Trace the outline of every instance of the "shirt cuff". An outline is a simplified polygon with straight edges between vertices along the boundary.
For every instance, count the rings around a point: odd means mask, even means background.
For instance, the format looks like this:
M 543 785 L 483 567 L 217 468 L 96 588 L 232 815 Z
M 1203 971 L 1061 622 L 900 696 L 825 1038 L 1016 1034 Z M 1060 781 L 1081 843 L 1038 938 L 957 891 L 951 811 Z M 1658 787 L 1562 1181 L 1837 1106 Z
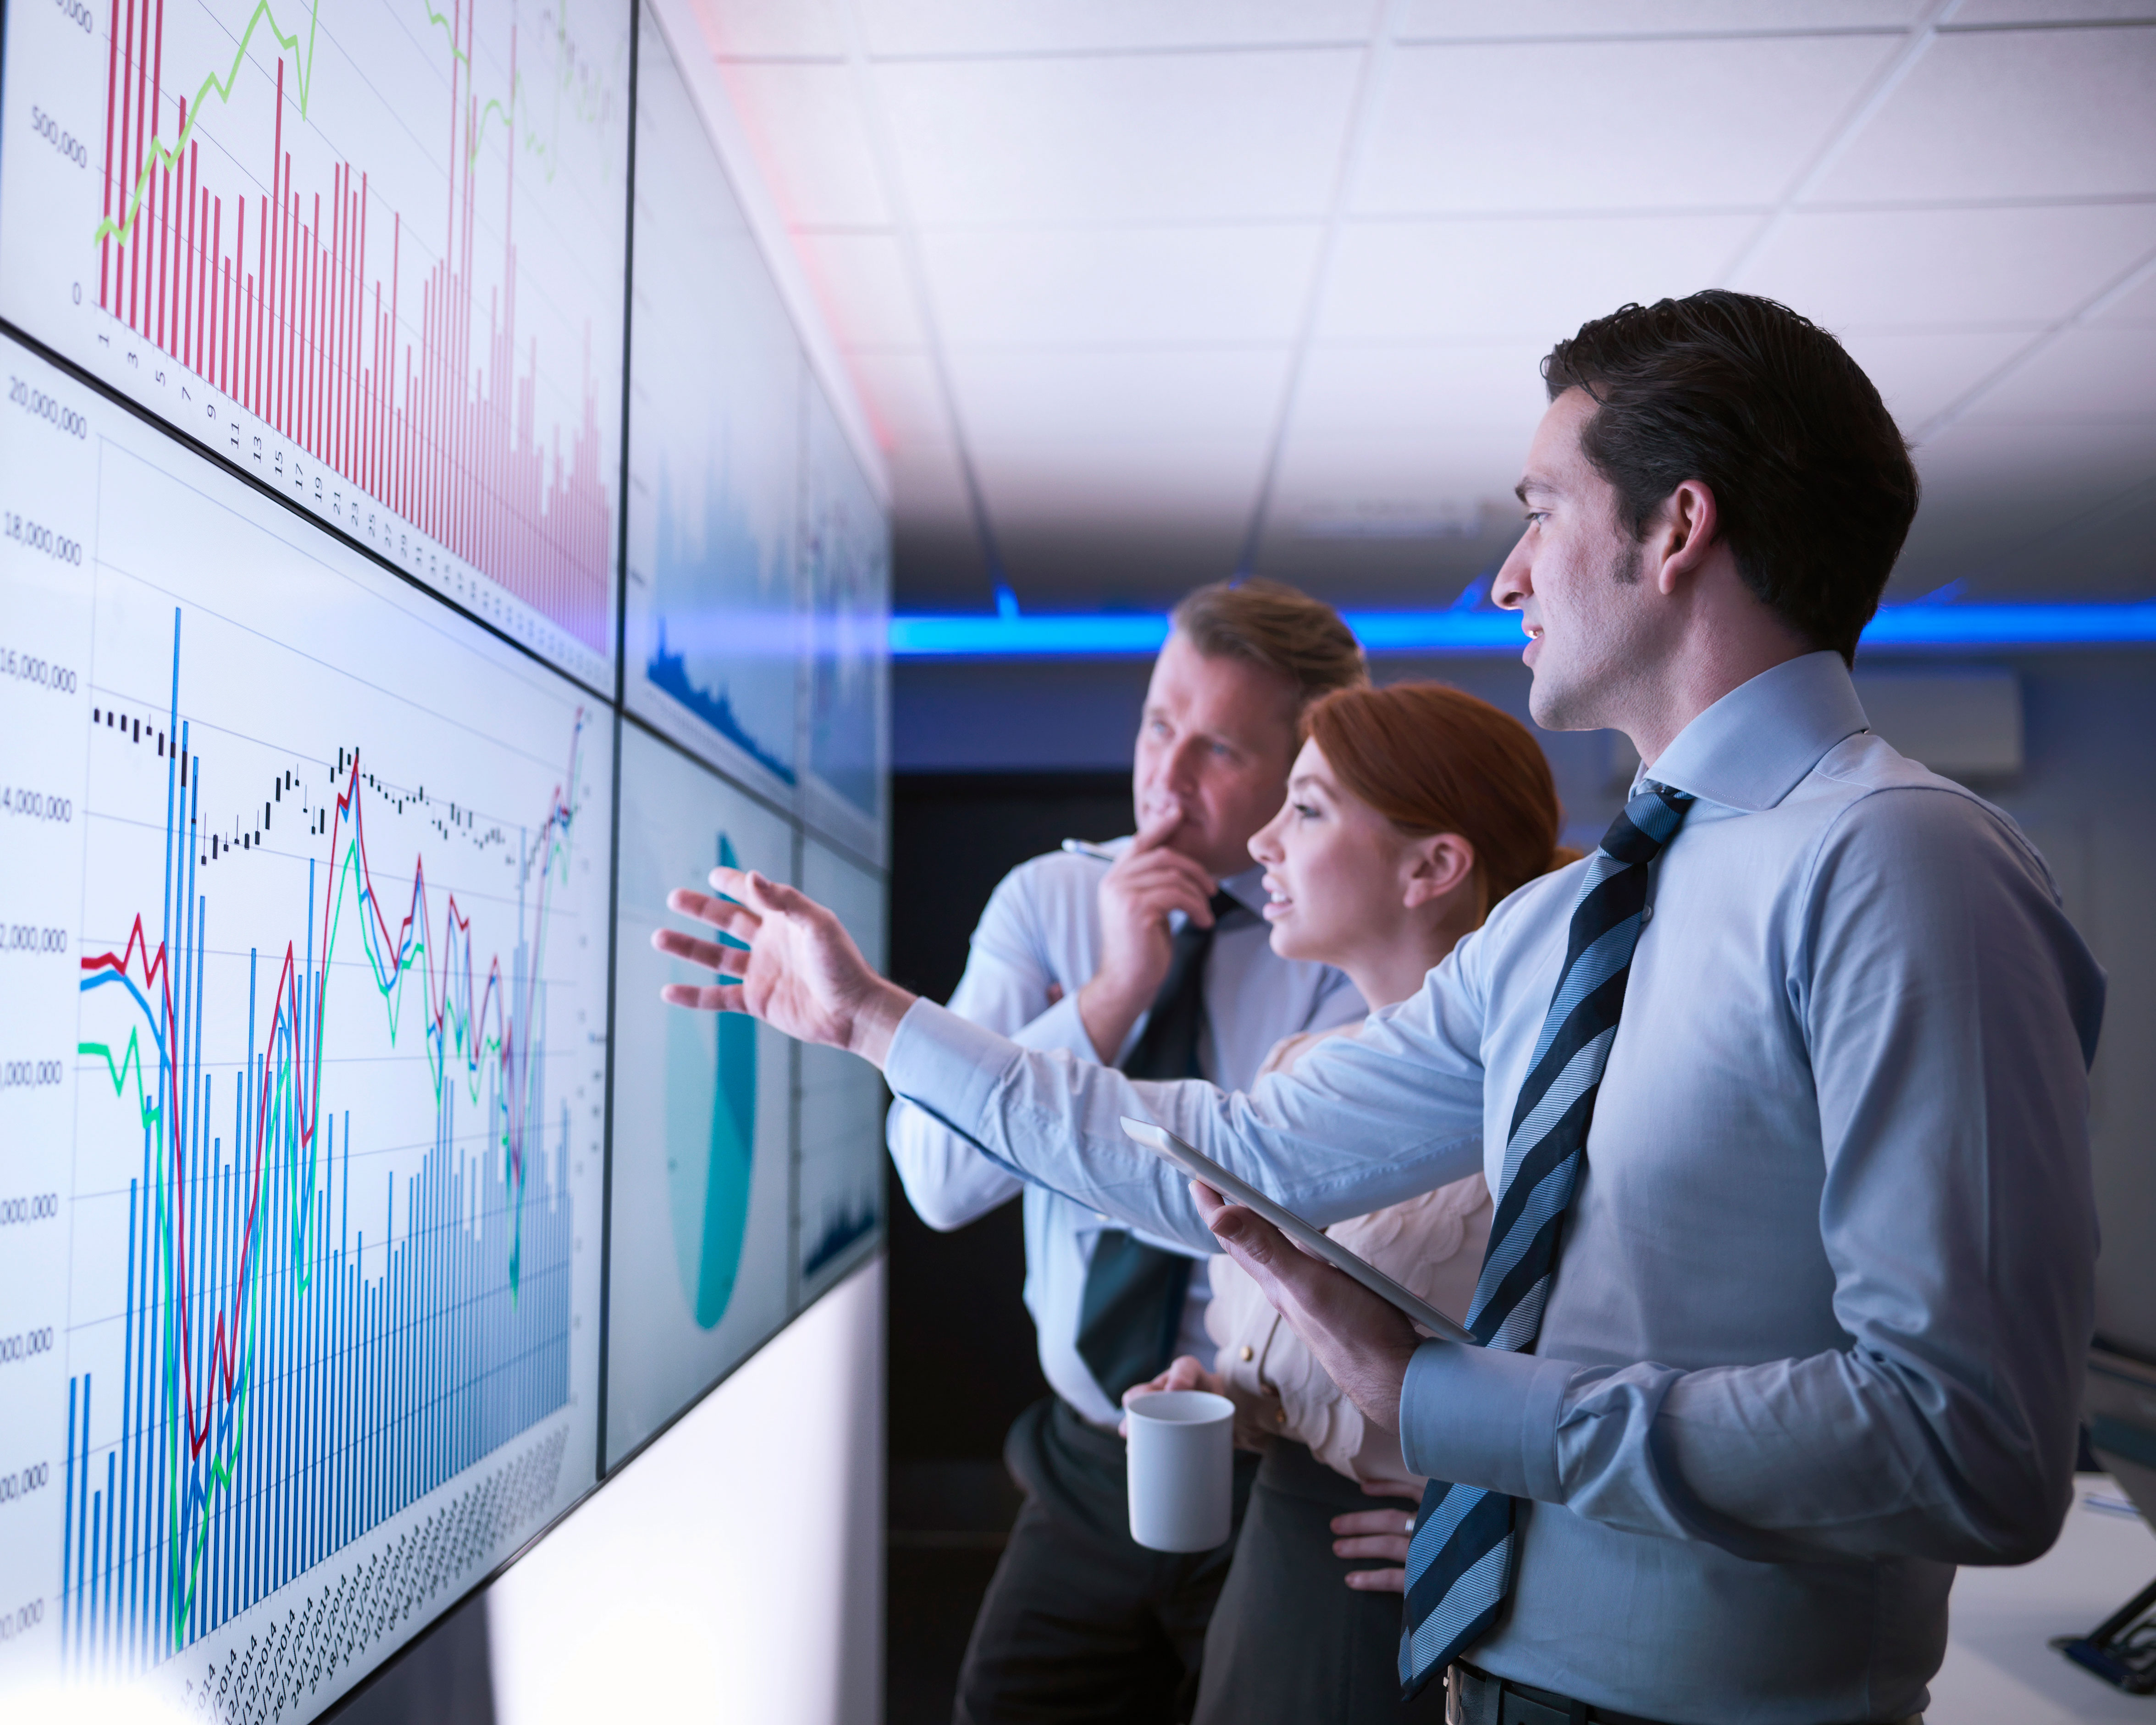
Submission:
M 1075 993 L 1064 997 L 1013 1035 L 1011 1039 L 1027 1049 L 1040 1052 L 1065 1052 L 1089 1063 L 1099 1063 L 1094 1045 L 1082 1020 Z
M 968 1134 L 986 1112 L 988 1102 L 1014 1051 L 1009 1039 L 974 1024 L 931 1001 L 917 998 L 897 1026 L 885 1063 L 885 1078 L 895 1095 L 919 1105 L 960 1130 Z
M 1561 1501 L 1555 1435 L 1564 1394 L 1576 1368 L 1568 1362 L 1440 1341 L 1423 1342 L 1412 1358 L 1403 1385 L 1399 1421 L 1404 1464 L 1415 1475 L 1549 1502 Z

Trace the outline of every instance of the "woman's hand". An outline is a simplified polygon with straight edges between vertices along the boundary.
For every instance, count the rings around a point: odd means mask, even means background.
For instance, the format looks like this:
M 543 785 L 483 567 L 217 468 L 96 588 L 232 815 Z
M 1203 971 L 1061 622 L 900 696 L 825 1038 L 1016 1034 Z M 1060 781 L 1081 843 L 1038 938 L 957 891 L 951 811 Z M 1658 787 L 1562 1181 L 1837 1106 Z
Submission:
M 1126 1405 L 1137 1396 L 1168 1391 L 1199 1391 L 1226 1396 L 1231 1392 L 1224 1377 L 1204 1367 L 1193 1356 L 1177 1357 L 1167 1369 L 1146 1383 L 1134 1385 L 1125 1391 L 1122 1400 Z
M 1202 1365 L 1194 1356 L 1181 1356 L 1174 1359 L 1168 1368 L 1147 1383 L 1133 1385 L 1124 1392 L 1122 1400 L 1126 1408 L 1136 1398 L 1167 1391 L 1200 1391 L 1231 1398 L 1231 1387 L 1223 1377 Z M 1119 1433 L 1128 1437 L 1127 1419 L 1119 1423 Z
M 1387 1500 L 1395 1506 L 1351 1512 L 1334 1517 L 1331 1522 L 1335 1556 L 1346 1559 L 1370 1558 L 1381 1560 L 1393 1567 L 1351 1571 L 1343 1579 L 1353 1590 L 1404 1593 L 1406 1580 L 1404 1566 L 1414 1525 L 1415 1510 L 1399 1506 L 1404 1500 Z

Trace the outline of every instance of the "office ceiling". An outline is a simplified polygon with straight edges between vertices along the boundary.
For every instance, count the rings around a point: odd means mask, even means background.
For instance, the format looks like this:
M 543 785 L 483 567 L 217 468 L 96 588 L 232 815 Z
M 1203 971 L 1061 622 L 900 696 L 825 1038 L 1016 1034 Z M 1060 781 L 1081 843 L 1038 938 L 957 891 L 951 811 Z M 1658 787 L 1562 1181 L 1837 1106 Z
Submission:
M 699 0 L 707 38 L 891 456 L 905 606 L 983 609 L 997 565 L 1027 609 L 1157 605 L 1194 582 L 1248 566 L 1358 605 L 1444 605 L 1501 559 L 1518 528 L 1510 487 L 1543 400 L 1536 363 L 1553 339 L 1618 304 L 1720 284 L 1776 296 L 1838 332 L 1877 382 L 1917 453 L 1928 496 L 1890 595 L 2156 596 L 2156 0 Z

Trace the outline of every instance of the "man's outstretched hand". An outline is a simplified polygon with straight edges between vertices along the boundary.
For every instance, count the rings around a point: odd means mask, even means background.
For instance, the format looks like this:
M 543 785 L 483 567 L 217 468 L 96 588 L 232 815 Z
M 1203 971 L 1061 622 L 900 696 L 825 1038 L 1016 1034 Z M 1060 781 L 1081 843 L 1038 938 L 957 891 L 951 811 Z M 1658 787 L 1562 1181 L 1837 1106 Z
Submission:
M 669 1004 L 696 1009 L 746 1012 L 800 1040 L 844 1048 L 882 1066 L 897 1026 L 916 996 L 878 976 L 834 914 L 794 888 L 769 880 L 757 873 L 722 867 L 712 869 L 709 881 L 718 897 L 682 888 L 669 894 L 669 907 L 741 942 L 745 947 L 729 946 L 672 929 L 659 929 L 651 938 L 655 949 L 732 980 L 707 985 L 668 984 L 660 992 Z
M 1404 1314 L 1337 1269 L 1306 1253 L 1252 1210 L 1229 1203 L 1213 1188 L 1194 1180 L 1190 1188 L 1200 1215 L 1230 1256 L 1248 1271 L 1334 1383 L 1372 1423 L 1388 1432 L 1399 1430 L 1399 1405 L 1406 1370 L 1421 1339 Z

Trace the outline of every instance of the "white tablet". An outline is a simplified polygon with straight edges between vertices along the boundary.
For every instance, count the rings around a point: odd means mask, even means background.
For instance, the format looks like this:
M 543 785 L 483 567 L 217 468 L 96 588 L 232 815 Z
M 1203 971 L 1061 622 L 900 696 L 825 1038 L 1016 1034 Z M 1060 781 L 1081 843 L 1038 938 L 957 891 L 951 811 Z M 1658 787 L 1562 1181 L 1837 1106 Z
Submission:
M 1365 1260 L 1176 1135 L 1152 1123 L 1124 1115 L 1122 1122 L 1127 1135 L 1146 1146 L 1186 1174 L 1255 1212 L 1311 1254 L 1343 1272 L 1436 1337 L 1473 1346 L 1481 1346 L 1468 1331 Z

